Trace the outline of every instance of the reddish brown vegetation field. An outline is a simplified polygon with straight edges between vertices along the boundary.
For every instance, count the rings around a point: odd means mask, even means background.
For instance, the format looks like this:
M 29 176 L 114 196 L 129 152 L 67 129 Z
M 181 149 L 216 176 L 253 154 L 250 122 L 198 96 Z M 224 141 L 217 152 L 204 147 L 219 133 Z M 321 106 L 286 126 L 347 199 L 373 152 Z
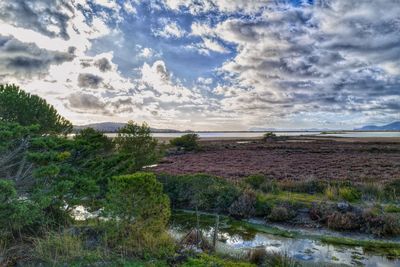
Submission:
M 247 144 L 239 144 L 235 141 L 209 141 L 203 143 L 203 151 L 195 153 L 189 153 L 181 155 L 173 155 L 169 156 L 153 170 L 159 173 L 180 174 L 205 173 L 233 179 L 247 176 L 253 174 L 263 174 L 274 179 L 293 179 L 297 180 L 310 178 L 325 179 L 349 179 L 355 181 L 364 181 L 369 180 L 378 181 L 389 180 L 400 178 L 400 142 L 349 142 L 349 140 L 308 140 L 289 140 L 284 142 L 263 143 L 259 141 L 253 141 Z

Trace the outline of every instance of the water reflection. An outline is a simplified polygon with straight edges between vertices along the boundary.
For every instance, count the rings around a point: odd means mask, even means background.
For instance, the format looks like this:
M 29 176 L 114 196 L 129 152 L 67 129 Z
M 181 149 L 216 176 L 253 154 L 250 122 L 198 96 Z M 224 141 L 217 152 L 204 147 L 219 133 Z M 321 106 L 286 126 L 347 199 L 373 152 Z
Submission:
M 373 253 L 369 253 L 360 247 L 354 247 L 331 245 L 323 243 L 317 240 L 302 238 L 287 238 L 260 232 L 242 225 L 236 221 L 232 221 L 226 218 L 221 220 L 219 240 L 217 244 L 217 251 L 235 256 L 246 255 L 249 250 L 259 247 L 263 247 L 270 252 L 275 252 L 286 253 L 290 256 L 304 262 L 315 263 L 322 263 L 328 266 L 338 265 L 353 266 L 389 267 L 400 266 L 400 260 L 392 260 Z M 171 233 L 178 237 L 193 227 L 196 223 L 194 214 L 174 214 L 171 225 Z M 212 216 L 202 215 L 200 222 L 200 228 L 204 231 L 204 235 L 210 239 L 212 238 L 214 221 Z

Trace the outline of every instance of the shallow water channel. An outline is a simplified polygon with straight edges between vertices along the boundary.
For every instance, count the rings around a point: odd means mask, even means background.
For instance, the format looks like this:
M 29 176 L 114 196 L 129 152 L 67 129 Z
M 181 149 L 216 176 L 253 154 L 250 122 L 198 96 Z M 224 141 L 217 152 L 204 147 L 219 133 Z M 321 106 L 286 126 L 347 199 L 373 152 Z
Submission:
M 271 252 L 276 252 L 285 253 L 306 265 L 315 266 L 370 266 L 389 267 L 400 266 L 400 259 L 391 259 L 376 252 L 367 251 L 360 247 L 346 246 L 326 244 L 311 236 L 301 235 L 293 235 L 297 237 L 286 237 L 291 235 L 270 226 L 238 221 L 230 219 L 226 217 L 221 217 L 219 227 L 219 240 L 217 244 L 217 252 L 234 256 L 246 255 L 252 249 L 262 247 Z M 177 238 L 183 237 L 186 233 L 196 225 L 196 217 L 194 213 L 182 212 L 177 212 L 173 214 L 171 222 L 171 233 Z M 200 214 L 200 227 L 207 238 L 211 239 L 214 229 L 215 221 L 215 217 L 209 214 Z

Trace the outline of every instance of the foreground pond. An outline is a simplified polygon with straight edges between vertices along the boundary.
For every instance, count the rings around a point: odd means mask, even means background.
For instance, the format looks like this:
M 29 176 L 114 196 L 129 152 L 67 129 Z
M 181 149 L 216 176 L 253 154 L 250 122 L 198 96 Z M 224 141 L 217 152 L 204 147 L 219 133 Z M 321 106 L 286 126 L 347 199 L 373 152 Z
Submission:
M 238 256 L 245 255 L 253 248 L 264 247 L 267 251 L 285 253 L 298 260 L 313 265 L 319 262 L 318 266 L 350 266 L 370 266 L 389 267 L 400 266 L 400 260 L 381 256 L 379 252 L 366 251 L 361 247 L 356 247 L 332 245 L 324 243 L 316 239 L 302 235 L 296 237 L 289 232 L 280 231 L 273 227 L 263 226 L 232 220 L 226 217 L 221 217 L 219 227 L 219 240 L 217 244 L 217 252 Z M 173 214 L 171 222 L 171 232 L 175 237 L 180 238 L 196 225 L 196 217 L 194 213 L 181 212 L 177 212 Z M 214 229 L 215 217 L 208 214 L 201 214 L 200 219 L 200 227 L 205 235 L 211 240 Z

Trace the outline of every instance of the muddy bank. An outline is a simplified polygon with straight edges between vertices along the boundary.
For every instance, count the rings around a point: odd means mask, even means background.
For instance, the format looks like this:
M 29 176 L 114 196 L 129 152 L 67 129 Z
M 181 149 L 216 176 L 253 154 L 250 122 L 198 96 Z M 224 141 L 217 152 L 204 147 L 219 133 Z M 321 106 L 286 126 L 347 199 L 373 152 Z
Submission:
M 253 174 L 262 174 L 275 179 L 290 179 L 299 180 L 311 178 L 322 179 L 346 179 L 356 181 L 377 180 L 382 181 L 400 178 L 400 143 L 371 139 L 368 143 L 364 138 L 363 142 L 350 141 L 345 138 L 304 138 L 291 138 L 283 142 L 262 143 L 258 140 L 248 140 L 248 142 L 241 142 L 229 140 L 211 141 L 202 141 L 203 151 L 178 155 L 167 156 L 159 165 L 151 169 L 157 173 L 180 174 L 204 173 L 232 179 L 236 179 Z

